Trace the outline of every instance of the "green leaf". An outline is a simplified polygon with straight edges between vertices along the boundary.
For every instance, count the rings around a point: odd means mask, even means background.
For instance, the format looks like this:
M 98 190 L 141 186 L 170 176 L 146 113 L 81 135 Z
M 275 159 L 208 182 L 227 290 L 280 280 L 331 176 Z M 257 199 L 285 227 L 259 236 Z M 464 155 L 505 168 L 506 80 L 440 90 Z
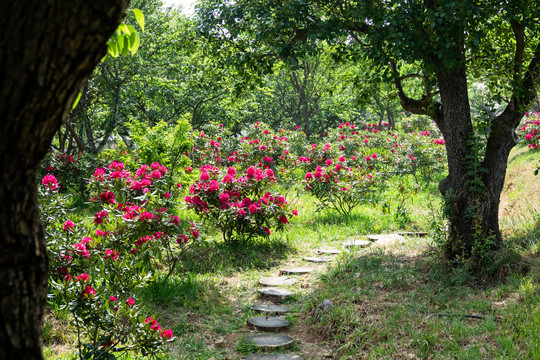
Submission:
M 74 109 L 77 105 L 79 102 L 82 95 L 82 93 L 80 90 L 77 96 L 72 105 L 72 109 Z
M 119 56 L 119 52 L 118 43 L 117 41 L 112 41 L 108 43 L 108 53 L 115 58 Z
M 144 28 L 145 22 L 144 18 L 144 14 L 138 9 L 133 9 L 134 14 L 137 22 L 141 28 L 143 32 L 145 31 Z
M 126 24 L 122 23 L 118 26 L 118 30 L 119 30 L 124 33 L 128 35 L 132 34 L 131 33 L 129 28 Z
M 130 50 L 133 56 L 137 52 L 140 45 L 140 38 L 137 32 L 135 32 L 130 36 L 130 40 L 131 46 Z
M 128 36 L 123 36 L 122 42 L 123 44 L 121 49 L 122 55 L 122 56 L 126 57 L 129 53 L 130 47 L 130 40 Z

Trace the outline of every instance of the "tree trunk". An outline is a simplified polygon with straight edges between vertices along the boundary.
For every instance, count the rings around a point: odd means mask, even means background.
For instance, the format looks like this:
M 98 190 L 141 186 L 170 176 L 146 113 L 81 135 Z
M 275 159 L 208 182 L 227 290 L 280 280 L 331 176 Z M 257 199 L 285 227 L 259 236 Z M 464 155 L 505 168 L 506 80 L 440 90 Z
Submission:
M 445 247 L 446 255 L 450 258 L 462 257 L 467 258 L 474 254 L 475 246 L 486 246 L 492 248 L 499 246 L 502 240 L 498 222 L 498 210 L 500 195 L 503 186 L 506 167 L 506 162 L 511 146 L 500 159 L 505 168 L 494 173 L 486 174 L 481 168 L 481 160 L 478 153 L 480 149 L 475 144 L 474 134 L 468 97 L 466 73 L 464 67 L 457 67 L 454 71 L 437 74 L 441 98 L 445 126 L 441 129 L 443 133 L 446 143 L 449 171 L 448 177 L 439 183 L 439 189 L 446 198 L 446 212 L 450 222 L 449 239 Z
M 106 42 L 119 23 L 128 4 L 128 0 L 80 1 L 68 2 L 61 0 L 0 1 L 0 111 L 2 118 L 0 129 L 0 247 L 2 251 L 0 257 L 0 359 L 41 359 L 42 317 L 47 291 L 47 259 L 43 233 L 36 197 L 35 178 L 40 161 L 47 151 L 53 137 L 81 87 L 97 64 L 106 53 Z

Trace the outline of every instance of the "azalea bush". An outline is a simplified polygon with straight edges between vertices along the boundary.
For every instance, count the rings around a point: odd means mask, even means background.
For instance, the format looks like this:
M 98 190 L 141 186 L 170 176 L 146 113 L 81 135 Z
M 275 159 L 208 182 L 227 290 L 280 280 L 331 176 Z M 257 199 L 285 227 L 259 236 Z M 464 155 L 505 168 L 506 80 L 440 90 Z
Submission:
M 53 176 L 57 179 L 58 191 L 65 194 L 69 191 L 79 196 L 84 197 L 88 196 L 85 180 L 90 173 L 94 162 L 88 154 L 83 153 L 69 154 L 56 151 L 51 151 L 46 155 L 41 167 L 39 179 L 48 174 Z
M 145 123 L 133 121 L 128 124 L 131 132 L 131 138 L 128 145 L 122 140 L 113 148 L 102 151 L 99 156 L 99 164 L 108 164 L 114 159 L 124 164 L 126 168 L 137 168 L 144 164 L 149 164 L 158 162 L 162 165 L 167 167 L 171 179 L 177 182 L 188 182 L 190 177 L 186 177 L 182 169 L 191 164 L 189 157 L 189 152 L 192 146 L 191 131 L 191 127 L 188 120 L 182 116 L 173 127 L 163 121 L 151 126 Z
M 230 130 L 226 128 L 220 123 L 207 123 L 200 130 L 193 133 L 192 144 L 192 148 L 189 154 L 193 166 L 198 168 L 204 164 L 211 165 L 222 166 L 233 152 L 238 149 L 238 145 L 239 141 L 231 134 Z
M 360 204 L 368 202 L 376 202 L 384 188 L 384 178 L 382 174 L 371 173 L 366 170 L 370 167 L 352 166 L 347 165 L 349 162 L 354 163 L 357 159 L 353 155 L 353 159 L 348 159 L 343 155 L 335 160 L 327 159 L 324 166 L 317 166 L 314 172 L 307 172 L 304 179 L 305 189 L 319 201 L 321 207 L 328 207 L 342 214 L 347 215 Z
M 427 184 L 433 177 L 446 171 L 447 164 L 446 159 L 445 139 L 433 138 L 428 130 L 418 134 L 414 133 L 404 134 L 400 136 L 395 135 L 395 139 L 392 143 L 393 147 L 392 167 L 391 171 L 393 175 L 401 176 L 412 175 L 418 185 L 422 183 Z
M 288 189 L 298 184 L 299 180 L 292 172 L 295 157 L 293 148 L 298 149 L 303 145 L 299 145 L 305 137 L 304 133 L 282 129 L 276 133 L 265 124 L 257 121 L 256 124 L 247 126 L 241 130 L 242 136 L 232 136 L 228 130 L 223 128 L 222 124 L 208 124 L 198 133 L 194 135 L 194 146 L 191 156 L 195 165 L 212 165 L 220 167 L 234 167 L 238 172 L 243 172 L 252 166 L 264 169 L 271 169 L 274 173 L 278 184 L 284 189 Z M 293 140 L 291 145 L 289 138 Z
M 114 161 L 106 167 L 96 169 L 89 183 L 90 207 L 94 215 L 90 218 L 77 218 L 64 207 L 70 203 L 59 201 L 57 180 L 51 173 L 42 179 L 40 193 L 41 210 L 47 220 L 46 238 L 50 263 L 50 287 L 56 302 L 73 314 L 73 324 L 77 330 L 80 358 L 115 359 L 113 354 L 134 351 L 144 356 L 158 354 L 162 345 L 173 337 L 172 330 L 162 328 L 156 320 L 146 314 L 146 310 L 135 300 L 134 289 L 145 285 L 155 278 L 158 266 L 166 264 L 169 275 L 173 270 L 179 255 L 186 244 L 199 236 L 197 226 L 191 223 L 181 222 L 173 210 L 181 186 L 172 182 L 166 167 L 156 162 L 151 165 L 143 165 L 134 172 L 127 171 L 123 163 Z
M 284 196 L 272 193 L 272 188 L 276 181 L 274 170 L 250 167 L 244 173 L 239 173 L 234 167 L 222 168 L 210 165 L 205 165 L 200 168 L 200 178 L 190 188 L 190 195 L 184 198 L 188 208 L 193 209 L 205 222 L 219 229 L 225 242 L 229 244 L 244 244 L 257 237 L 268 237 L 273 230 L 282 230 L 289 221 L 292 215 L 298 215 L 297 210 L 289 210 L 289 205 Z

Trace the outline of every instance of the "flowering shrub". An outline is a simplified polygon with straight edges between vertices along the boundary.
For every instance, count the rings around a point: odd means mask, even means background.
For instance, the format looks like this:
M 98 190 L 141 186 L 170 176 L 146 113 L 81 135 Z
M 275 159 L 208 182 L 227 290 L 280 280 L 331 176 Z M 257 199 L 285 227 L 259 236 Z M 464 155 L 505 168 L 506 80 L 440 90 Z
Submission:
M 445 171 L 447 165 L 446 160 L 445 140 L 439 138 L 435 139 L 431 137 L 429 132 L 423 132 L 419 134 L 412 133 L 401 135 L 402 136 L 395 135 L 395 139 L 392 143 L 394 156 L 392 162 L 392 175 L 402 176 L 407 175 L 412 175 L 418 184 L 422 180 L 426 183 L 435 176 Z
M 205 164 L 220 166 L 225 162 L 232 152 L 238 148 L 238 142 L 228 129 L 223 126 L 223 124 L 210 123 L 203 126 L 200 131 L 194 132 L 192 141 L 193 145 L 190 155 L 192 163 L 195 167 L 199 167 Z
M 529 149 L 534 150 L 540 150 L 540 113 L 533 113 L 520 129 L 521 135 L 525 140 Z
M 114 159 L 123 163 L 128 168 L 135 168 L 139 167 L 143 164 L 149 164 L 158 162 L 162 165 L 167 167 L 170 177 L 177 182 L 186 182 L 190 179 L 180 170 L 190 165 L 190 160 L 188 156 L 191 146 L 191 139 L 190 137 L 191 127 L 187 119 L 181 118 L 174 127 L 162 121 L 151 127 L 144 123 L 140 122 L 130 122 L 129 127 L 131 131 L 131 148 L 122 142 L 118 146 L 113 149 L 104 150 L 100 155 L 99 158 L 101 164 L 108 164 Z
M 199 133 L 194 135 L 194 146 L 192 154 L 194 164 L 203 165 L 214 165 L 220 167 L 234 167 L 238 172 L 243 172 L 252 166 L 264 169 L 271 169 L 274 173 L 278 184 L 287 189 L 297 184 L 300 180 L 292 174 L 294 159 L 294 150 L 303 146 L 302 140 L 306 135 L 298 131 L 282 130 L 275 132 L 262 122 L 258 122 L 254 125 L 242 129 L 242 136 L 234 137 L 220 125 L 207 125 Z
M 44 174 L 52 175 L 56 178 L 59 191 L 63 193 L 67 192 L 69 189 L 73 191 L 78 195 L 85 198 L 87 195 L 85 179 L 88 175 L 90 171 L 92 162 L 87 154 L 79 153 L 71 155 L 69 154 L 57 152 L 49 152 L 42 163 L 42 165 L 39 178 L 43 178 Z
M 66 212 L 61 210 L 55 212 L 49 208 L 55 204 L 57 182 L 50 174 L 43 178 L 40 192 L 42 208 L 47 214 L 64 214 L 46 228 L 46 237 L 50 262 L 50 284 L 58 302 L 72 313 L 78 331 L 80 357 L 113 359 L 112 353 L 123 352 L 130 350 L 137 351 L 144 355 L 156 355 L 164 342 L 172 338 L 172 332 L 168 329 L 161 329 L 156 320 L 148 318 L 133 296 L 132 291 L 152 280 L 156 261 L 163 261 L 169 265 L 169 273 L 173 271 L 177 257 L 185 243 L 199 236 L 195 224 L 182 223 L 171 210 L 179 193 L 179 186 L 172 184 L 166 167 L 156 162 L 149 166 L 144 164 L 134 172 L 127 171 L 122 162 L 114 161 L 106 167 L 96 169 L 90 182 L 91 204 L 94 214 L 90 219 L 66 219 Z
M 210 165 L 205 165 L 201 167 L 200 179 L 190 186 L 190 196 L 185 197 L 185 203 L 207 222 L 217 227 L 221 231 L 224 241 L 228 244 L 246 243 L 255 237 L 268 237 L 273 229 L 282 230 L 292 215 L 298 215 L 295 210 L 289 210 L 289 205 L 284 196 L 273 194 L 269 190 L 276 180 L 273 170 L 250 167 L 243 174 L 239 174 L 234 167 L 220 168 Z
M 356 207 L 362 203 L 376 200 L 377 196 L 384 187 L 384 180 L 382 175 L 373 174 L 368 171 L 369 166 L 364 167 L 360 166 L 348 166 L 348 162 L 354 163 L 356 160 L 348 160 L 342 155 L 336 160 L 327 159 L 325 166 L 317 166 L 314 172 L 307 172 L 304 179 L 305 189 L 318 199 L 322 207 L 328 207 L 337 211 L 342 214 L 347 215 Z
M 326 175 L 305 188 L 319 199 L 322 205 L 334 208 L 343 213 L 348 213 L 361 202 L 372 201 L 379 198 L 387 179 L 394 176 L 413 176 L 417 184 L 422 180 L 426 182 L 433 176 L 444 171 L 446 166 L 444 140 L 439 138 L 439 131 L 422 120 L 414 127 L 420 131 L 397 135 L 388 124 L 364 124 L 359 126 L 346 122 L 327 132 L 317 142 L 308 144 L 305 135 L 300 131 L 281 130 L 277 133 L 261 122 L 243 129 L 238 141 L 219 125 L 208 126 L 194 137 L 196 145 L 192 154 L 196 161 L 220 168 L 225 167 L 232 167 L 239 173 L 245 173 L 250 167 L 263 170 L 271 169 L 281 189 L 288 190 L 299 184 L 307 173 L 322 173 Z M 336 186 L 341 183 L 347 186 Z

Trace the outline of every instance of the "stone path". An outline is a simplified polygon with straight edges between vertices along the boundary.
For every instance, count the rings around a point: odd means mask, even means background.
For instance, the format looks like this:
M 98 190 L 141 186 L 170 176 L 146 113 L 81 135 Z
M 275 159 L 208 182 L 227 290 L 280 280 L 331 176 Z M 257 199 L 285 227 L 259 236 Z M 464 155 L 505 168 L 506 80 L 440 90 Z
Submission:
M 260 331 L 260 334 L 248 334 L 241 338 L 242 342 L 269 352 L 273 354 L 259 354 L 243 357 L 244 360 L 305 360 L 305 358 L 297 354 L 281 353 L 292 345 L 296 340 L 285 334 L 279 333 L 290 329 L 290 322 L 281 317 L 290 311 L 292 307 L 280 304 L 295 295 L 293 291 L 277 286 L 289 286 L 296 283 L 297 279 L 290 276 L 310 274 L 315 268 L 302 266 L 303 267 L 288 267 L 280 269 L 279 276 L 260 278 L 259 283 L 262 287 L 257 290 L 260 298 L 265 301 L 272 301 L 271 305 L 267 303 L 252 304 L 251 311 L 263 314 L 259 316 L 252 316 L 247 319 L 247 327 Z M 346 252 L 355 247 L 365 248 L 375 242 L 387 243 L 393 241 L 404 241 L 402 234 L 408 236 L 423 236 L 423 233 L 404 233 L 397 234 L 365 235 L 368 240 L 360 239 L 352 239 L 341 244 Z M 317 249 L 317 254 L 322 256 L 304 256 L 303 261 L 325 264 L 333 260 L 335 255 L 341 254 L 343 250 L 333 249 Z

